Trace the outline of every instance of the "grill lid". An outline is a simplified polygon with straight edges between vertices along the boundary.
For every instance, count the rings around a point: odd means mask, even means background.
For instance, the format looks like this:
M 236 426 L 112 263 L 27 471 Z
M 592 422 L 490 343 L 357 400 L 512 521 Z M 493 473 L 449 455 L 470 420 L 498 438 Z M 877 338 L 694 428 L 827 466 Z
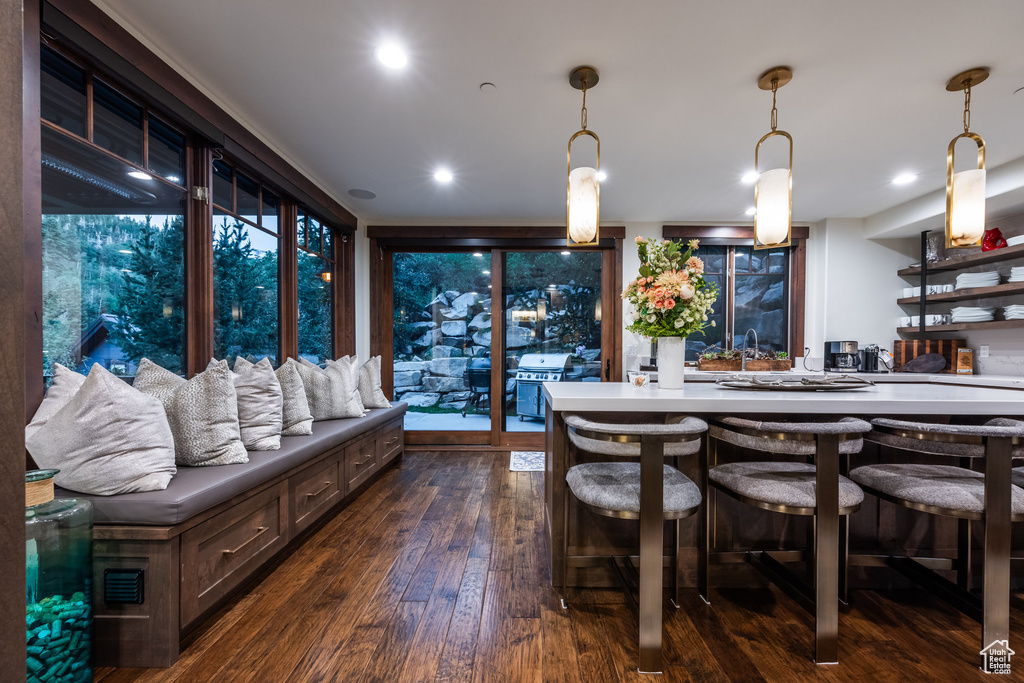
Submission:
M 537 353 L 535 354 L 524 354 L 519 361 L 518 370 L 522 371 L 549 372 L 555 372 L 568 371 L 572 370 L 571 354 L 565 353 L 558 354 L 550 353 Z

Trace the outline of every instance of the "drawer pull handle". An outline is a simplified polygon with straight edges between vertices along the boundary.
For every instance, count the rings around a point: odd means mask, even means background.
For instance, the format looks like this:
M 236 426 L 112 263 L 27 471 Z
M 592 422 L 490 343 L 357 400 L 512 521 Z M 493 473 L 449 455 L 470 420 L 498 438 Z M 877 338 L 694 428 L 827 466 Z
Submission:
M 315 497 L 319 495 L 331 487 L 333 482 L 327 481 L 322 488 L 315 492 L 311 493 L 307 493 L 307 498 Z
M 398 442 L 398 437 L 394 437 L 385 443 L 385 447 L 389 447 L 393 445 Z
M 356 462 L 355 465 L 359 466 L 363 465 L 369 462 L 370 460 L 374 459 L 375 455 L 373 454 L 367 454 L 364 459 Z
M 230 550 L 222 550 L 223 554 L 228 555 L 235 554 L 254 541 L 269 529 L 269 527 L 257 527 L 256 534 L 235 548 Z

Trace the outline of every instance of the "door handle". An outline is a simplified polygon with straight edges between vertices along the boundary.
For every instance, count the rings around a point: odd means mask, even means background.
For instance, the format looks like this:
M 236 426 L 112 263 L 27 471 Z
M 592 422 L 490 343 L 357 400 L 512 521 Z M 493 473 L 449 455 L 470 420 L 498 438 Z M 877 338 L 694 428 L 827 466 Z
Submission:
M 611 359 L 607 357 L 605 365 L 605 380 L 610 382 L 610 377 Z

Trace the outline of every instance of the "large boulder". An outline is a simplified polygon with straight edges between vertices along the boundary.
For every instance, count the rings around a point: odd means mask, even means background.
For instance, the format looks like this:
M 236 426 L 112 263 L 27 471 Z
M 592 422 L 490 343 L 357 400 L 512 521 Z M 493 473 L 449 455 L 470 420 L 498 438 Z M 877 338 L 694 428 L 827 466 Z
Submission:
M 463 401 L 468 400 L 471 396 L 473 392 L 467 391 L 457 391 L 446 394 L 444 397 L 444 401 Z
M 464 391 L 466 387 L 463 381 L 462 377 L 450 377 L 434 376 L 425 378 L 422 385 L 424 391 L 431 392 L 440 392 L 442 393 Z
M 432 329 L 427 331 L 424 335 L 413 341 L 413 346 L 424 347 L 428 347 L 433 346 L 441 341 L 442 337 L 441 329 Z
M 468 309 L 476 305 L 480 298 L 479 294 L 475 292 L 469 292 L 457 297 L 451 303 L 452 308 L 464 308 Z
M 472 330 L 491 329 L 491 316 L 489 312 L 480 312 L 474 316 L 474 317 L 468 324 L 468 329 Z
M 474 345 L 466 349 L 466 355 L 474 357 L 485 356 L 489 354 L 490 350 L 489 346 Z
M 411 327 L 419 329 L 421 328 L 430 329 L 437 327 L 437 323 L 430 321 L 421 322 L 411 323 Z
M 420 372 L 428 370 L 429 366 L 428 362 L 421 361 L 417 362 L 408 362 L 395 362 L 393 365 L 393 369 L 396 374 L 402 372 L 414 372 L 418 371 Z
M 432 356 L 434 359 L 454 357 L 458 357 L 463 355 L 461 349 L 449 345 L 439 344 L 441 345 L 434 346 L 432 350 Z
M 464 308 L 460 308 L 449 307 L 440 309 L 440 316 L 447 320 L 464 320 L 468 315 L 468 309 Z
M 440 399 L 440 394 L 433 393 L 409 392 L 402 395 L 401 400 L 408 403 L 410 407 L 431 407 L 437 405 Z
M 491 333 L 489 329 L 486 331 L 477 332 L 472 335 L 473 342 L 479 346 L 489 348 L 491 343 Z
M 506 348 L 520 348 L 530 345 L 534 340 L 533 331 L 528 328 L 519 326 L 509 326 L 506 331 Z
M 447 400 L 439 404 L 440 408 L 448 409 L 452 409 L 461 411 L 466 406 L 467 400 L 461 400 L 455 401 Z
M 449 358 L 437 359 L 430 361 L 430 371 L 433 375 L 462 378 L 468 366 L 469 359 L 464 357 L 453 357 Z
M 442 334 L 445 336 L 456 337 L 464 337 L 467 333 L 467 323 L 464 321 L 448 321 L 442 322 L 441 327 Z
M 435 297 L 426 307 L 429 312 L 434 313 L 443 308 L 450 306 L 450 299 L 443 293 Z
M 396 387 L 401 386 L 417 386 L 422 382 L 423 373 L 419 371 L 394 372 L 394 384 Z

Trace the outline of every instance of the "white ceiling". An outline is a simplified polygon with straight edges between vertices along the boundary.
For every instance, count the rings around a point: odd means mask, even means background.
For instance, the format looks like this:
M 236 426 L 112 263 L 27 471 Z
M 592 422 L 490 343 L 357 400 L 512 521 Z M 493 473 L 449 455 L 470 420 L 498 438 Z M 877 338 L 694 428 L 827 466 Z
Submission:
M 579 126 L 580 93 L 567 85 L 569 71 L 586 63 L 600 70 L 600 84 L 588 95 L 589 127 L 600 135 L 607 180 L 602 187 L 602 221 L 743 221 L 754 191 L 738 178 L 753 166 L 754 143 L 768 130 L 771 95 L 756 88 L 757 77 L 770 66 L 792 66 L 795 80 L 779 92 L 779 126 L 794 136 L 794 220 L 868 216 L 944 186 L 946 143 L 961 130 L 962 95 L 945 92 L 944 85 L 953 74 L 974 66 L 991 66 L 992 77 L 973 91 L 973 129 L 986 137 L 989 169 L 1024 155 L 1024 84 L 1024 3 L 1019 0 L 700 1 L 542 0 L 499 2 L 492 0 L 163 0 L 104 0 L 99 3 L 360 217 L 373 221 L 564 221 L 566 142 Z M 374 46 L 386 36 L 403 42 L 411 55 L 404 72 L 387 71 L 374 59 Z M 449 186 L 438 186 L 431 177 L 437 165 L 447 165 L 457 177 Z M 889 179 L 905 170 L 921 173 L 918 183 L 896 188 Z M 352 187 L 372 190 L 378 198 L 358 201 L 347 194 Z M 498 86 L 487 93 L 478 88 L 485 80 Z

